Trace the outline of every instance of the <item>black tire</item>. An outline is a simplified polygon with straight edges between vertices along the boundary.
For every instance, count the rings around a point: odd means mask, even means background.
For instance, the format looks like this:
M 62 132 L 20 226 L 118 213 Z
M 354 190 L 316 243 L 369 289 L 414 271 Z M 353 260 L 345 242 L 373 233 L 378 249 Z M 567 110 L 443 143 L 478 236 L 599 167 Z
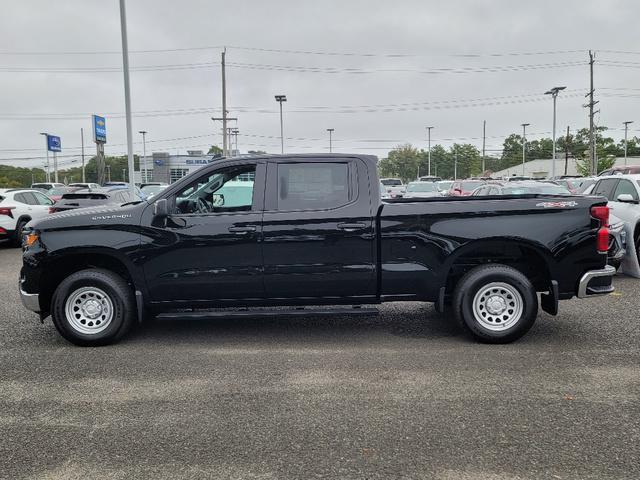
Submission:
M 136 311 L 134 297 L 132 289 L 122 277 L 108 270 L 88 269 L 74 273 L 63 280 L 55 291 L 52 299 L 51 314 L 54 325 L 60 334 L 69 341 L 79 346 L 99 346 L 111 344 L 120 340 L 129 330 L 136 320 Z M 82 288 L 92 289 L 105 294 L 111 304 L 109 308 L 111 312 L 110 319 L 107 326 L 104 330 L 88 333 L 80 331 L 81 325 L 76 326 L 67 316 L 67 300 Z M 101 318 L 99 317 L 95 320 L 97 329 Z M 89 323 L 93 324 L 93 319 L 89 319 Z M 85 318 L 81 320 L 75 320 L 76 324 Z
M 23 246 L 22 245 L 22 241 L 23 233 L 24 228 L 28 222 L 28 220 L 20 219 L 16 225 L 16 228 L 14 232 L 14 237 L 13 242 L 14 246 L 19 247 Z
M 477 267 L 466 273 L 459 281 L 454 291 L 452 307 L 457 320 L 463 329 L 479 341 L 487 343 L 509 343 L 523 336 L 533 325 L 536 319 L 538 310 L 538 297 L 532 284 L 521 272 L 509 266 L 498 264 L 492 264 Z M 494 302 L 490 305 L 489 301 L 498 302 L 497 308 Z M 508 309 L 498 314 L 501 308 Z M 494 288 L 489 288 L 489 284 L 494 284 Z M 488 307 L 496 307 L 491 312 Z

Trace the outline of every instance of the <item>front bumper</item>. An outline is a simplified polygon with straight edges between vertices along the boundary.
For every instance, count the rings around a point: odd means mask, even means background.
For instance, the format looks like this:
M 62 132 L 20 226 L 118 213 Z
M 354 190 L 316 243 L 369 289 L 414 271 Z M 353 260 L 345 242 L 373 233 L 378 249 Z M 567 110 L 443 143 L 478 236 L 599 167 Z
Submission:
M 608 254 L 608 261 L 611 262 L 621 261 L 625 255 L 627 246 L 626 237 L 626 232 L 624 229 L 624 223 L 620 223 L 609 227 L 610 233 L 610 238 Z
M 616 272 L 616 270 L 613 266 L 607 265 L 603 269 L 597 270 L 591 270 L 585 273 L 580 280 L 577 295 L 578 298 L 587 298 L 595 296 L 604 295 L 611 293 L 615 290 L 612 284 L 612 279 Z
M 19 288 L 20 295 L 21 301 L 24 307 L 34 312 L 39 313 L 40 311 L 39 294 L 32 294 L 25 292 L 22 288 L 21 281 Z

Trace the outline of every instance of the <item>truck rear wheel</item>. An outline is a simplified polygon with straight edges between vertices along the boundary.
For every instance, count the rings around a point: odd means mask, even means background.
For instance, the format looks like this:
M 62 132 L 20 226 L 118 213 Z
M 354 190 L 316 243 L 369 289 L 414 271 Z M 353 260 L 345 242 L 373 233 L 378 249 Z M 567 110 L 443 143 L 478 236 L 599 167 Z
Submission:
M 134 322 L 135 314 L 134 302 L 132 290 L 124 279 L 115 273 L 105 270 L 89 269 L 74 273 L 61 282 L 53 295 L 51 313 L 54 325 L 62 336 L 69 341 L 80 346 L 97 346 L 110 344 L 118 341 L 130 328 Z
M 453 307 L 455 315 L 462 328 L 479 340 L 488 343 L 508 343 L 520 338 L 530 329 L 536 320 L 538 309 L 538 300 L 536 292 L 530 281 L 520 271 L 505 265 L 493 264 L 477 267 L 467 273 L 457 284 L 453 298 Z

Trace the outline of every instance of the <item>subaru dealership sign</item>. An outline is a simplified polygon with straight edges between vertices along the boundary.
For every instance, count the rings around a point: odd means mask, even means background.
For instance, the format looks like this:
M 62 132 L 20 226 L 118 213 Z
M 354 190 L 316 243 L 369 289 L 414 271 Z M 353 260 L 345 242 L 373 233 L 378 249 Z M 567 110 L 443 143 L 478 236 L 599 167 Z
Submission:
M 56 152 L 61 152 L 62 148 L 61 147 L 61 141 L 60 137 L 52 135 L 47 135 L 47 148 L 49 151 Z

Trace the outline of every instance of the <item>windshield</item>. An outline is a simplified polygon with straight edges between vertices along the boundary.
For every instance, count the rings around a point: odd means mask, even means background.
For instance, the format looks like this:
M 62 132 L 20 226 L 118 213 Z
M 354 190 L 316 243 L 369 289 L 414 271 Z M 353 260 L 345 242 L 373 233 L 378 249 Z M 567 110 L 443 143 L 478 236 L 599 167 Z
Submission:
M 407 192 L 437 192 L 438 190 L 436 184 L 432 182 L 422 182 L 418 183 L 410 183 L 407 188 Z
M 463 181 L 462 183 L 461 181 L 461 186 L 462 190 L 466 192 L 475 190 L 476 188 L 485 184 L 485 182 L 479 181 Z
M 596 180 L 594 179 L 589 179 L 582 181 L 578 190 L 578 193 L 584 193 L 589 187 L 595 183 L 596 183 Z
M 382 179 L 381 182 L 383 185 L 388 186 L 401 186 L 402 184 L 402 182 L 398 179 Z
M 441 182 L 437 182 L 438 189 L 442 191 L 445 191 L 450 189 L 453 183 L 454 182 L 448 181 L 439 181 Z

